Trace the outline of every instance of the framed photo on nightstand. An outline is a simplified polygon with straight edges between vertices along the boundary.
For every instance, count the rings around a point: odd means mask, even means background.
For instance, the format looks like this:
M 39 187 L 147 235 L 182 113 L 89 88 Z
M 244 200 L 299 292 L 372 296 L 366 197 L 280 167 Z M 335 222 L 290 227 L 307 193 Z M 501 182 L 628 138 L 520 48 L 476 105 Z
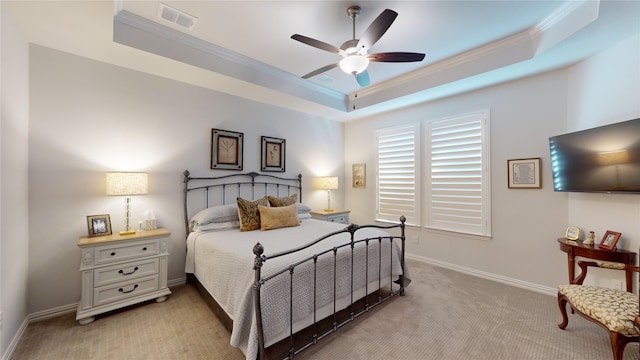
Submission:
M 110 219 L 110 215 L 107 214 L 103 215 L 93 215 L 87 216 L 88 233 L 89 237 L 105 236 L 113 234 L 112 233 Z

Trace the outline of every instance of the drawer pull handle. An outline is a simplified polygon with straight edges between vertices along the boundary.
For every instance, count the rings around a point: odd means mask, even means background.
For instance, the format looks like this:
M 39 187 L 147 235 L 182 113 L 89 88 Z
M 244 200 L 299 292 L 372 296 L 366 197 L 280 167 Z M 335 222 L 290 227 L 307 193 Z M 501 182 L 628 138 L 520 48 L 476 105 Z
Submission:
M 147 247 L 145 247 L 141 250 L 146 251 L 147 251 Z
M 116 252 L 110 252 L 112 253 L 109 255 L 114 256 L 116 255 Z
M 133 271 L 126 273 L 121 269 L 118 273 L 122 274 L 123 275 L 130 275 L 136 272 L 139 268 L 136 266 L 133 270 Z
M 132 289 L 127 291 L 123 290 L 123 288 L 119 288 L 119 290 L 118 291 L 122 293 L 130 293 L 134 291 L 138 286 L 138 284 L 135 284 L 133 288 Z

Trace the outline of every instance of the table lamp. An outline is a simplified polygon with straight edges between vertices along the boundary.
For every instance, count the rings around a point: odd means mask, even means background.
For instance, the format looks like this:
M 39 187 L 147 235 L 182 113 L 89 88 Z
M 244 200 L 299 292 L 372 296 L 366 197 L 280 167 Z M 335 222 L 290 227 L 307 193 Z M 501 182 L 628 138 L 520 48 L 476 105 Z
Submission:
M 135 234 L 137 230 L 132 230 L 130 226 L 131 195 L 142 195 L 148 193 L 148 173 L 122 172 L 112 172 L 107 174 L 106 182 L 107 188 L 107 195 L 112 195 L 125 196 L 125 217 L 124 221 L 125 225 L 125 231 L 120 231 L 120 235 L 126 235 Z
M 323 210 L 327 212 L 331 212 L 334 210 L 331 208 L 330 201 L 330 194 L 331 190 L 337 190 L 338 188 L 338 178 L 336 177 L 321 177 L 320 180 L 319 185 L 320 183 L 320 189 L 325 190 L 327 190 L 328 198 L 328 208 Z

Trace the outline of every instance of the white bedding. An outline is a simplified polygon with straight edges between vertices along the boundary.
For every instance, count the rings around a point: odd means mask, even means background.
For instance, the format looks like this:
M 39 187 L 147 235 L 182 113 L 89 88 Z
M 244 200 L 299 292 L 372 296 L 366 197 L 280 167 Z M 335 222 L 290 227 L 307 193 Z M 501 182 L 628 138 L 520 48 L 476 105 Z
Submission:
M 253 299 L 254 263 L 253 247 L 259 241 L 264 247 L 266 256 L 306 244 L 328 233 L 343 229 L 345 225 L 310 219 L 305 219 L 300 226 L 266 231 L 241 232 L 237 229 L 220 231 L 192 232 L 187 240 L 186 272 L 193 273 L 233 321 L 231 344 L 244 352 L 247 359 L 255 359 L 257 354 L 257 331 Z M 289 335 L 289 275 L 282 279 L 278 278 L 268 282 L 262 288 L 261 302 L 266 347 Z M 294 332 L 311 324 L 313 308 L 313 266 L 311 262 L 295 270 L 294 278 Z M 318 274 L 323 272 L 327 275 L 319 279 L 317 295 L 318 320 L 333 312 L 333 254 L 322 256 L 318 261 Z M 337 309 L 345 308 L 350 302 L 351 270 L 351 253 L 348 247 L 338 251 Z M 382 248 L 382 286 L 389 285 L 391 271 L 394 279 L 402 273 L 398 244 L 393 247 L 393 268 L 389 269 L 390 249 L 389 240 L 384 240 Z M 365 295 L 365 257 L 362 249 L 354 258 L 354 278 L 355 300 Z M 302 251 L 296 259 L 307 257 L 336 245 L 349 242 L 350 233 L 333 237 Z M 377 240 L 369 246 L 369 293 L 378 289 L 378 251 Z M 262 277 L 271 274 L 295 262 L 292 258 L 282 257 L 269 260 L 263 264 Z M 356 231 L 356 239 L 389 235 L 381 230 L 365 228 Z

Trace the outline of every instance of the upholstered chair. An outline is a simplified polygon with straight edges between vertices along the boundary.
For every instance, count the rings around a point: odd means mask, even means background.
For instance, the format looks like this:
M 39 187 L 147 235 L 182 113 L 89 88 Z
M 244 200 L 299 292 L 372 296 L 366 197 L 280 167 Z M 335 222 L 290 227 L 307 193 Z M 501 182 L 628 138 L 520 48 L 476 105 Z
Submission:
M 597 267 L 607 269 L 640 272 L 640 267 L 620 263 L 584 261 L 580 261 L 579 265 L 582 271 L 579 277 L 574 280 L 571 284 L 558 286 L 558 302 L 563 320 L 559 327 L 564 330 L 568 324 L 566 305 L 568 302 L 573 312 L 574 312 L 606 329 L 609 334 L 614 360 L 622 360 L 625 346 L 630 342 L 638 342 L 640 333 L 640 313 L 639 296 L 631 292 L 613 289 L 583 285 L 587 272 L 587 267 Z

